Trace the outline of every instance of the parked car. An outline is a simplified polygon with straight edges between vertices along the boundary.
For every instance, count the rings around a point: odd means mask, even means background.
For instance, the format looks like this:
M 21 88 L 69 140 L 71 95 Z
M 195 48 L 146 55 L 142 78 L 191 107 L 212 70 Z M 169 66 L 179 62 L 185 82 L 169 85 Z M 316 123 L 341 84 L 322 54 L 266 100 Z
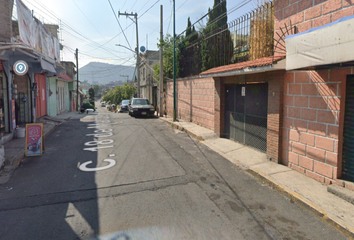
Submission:
M 105 102 L 102 102 L 101 105 L 101 107 L 105 107 L 106 106 Z
M 120 104 L 118 111 L 119 113 L 128 112 L 129 112 L 129 106 L 130 100 L 122 100 L 122 102 Z
M 95 109 L 86 109 L 86 110 L 87 115 L 90 111 L 91 112 L 95 113 Z
M 130 105 L 129 103 L 129 115 L 132 116 L 153 116 L 155 111 L 155 110 L 154 106 L 151 105 L 148 99 L 142 98 L 133 98 L 131 101 Z

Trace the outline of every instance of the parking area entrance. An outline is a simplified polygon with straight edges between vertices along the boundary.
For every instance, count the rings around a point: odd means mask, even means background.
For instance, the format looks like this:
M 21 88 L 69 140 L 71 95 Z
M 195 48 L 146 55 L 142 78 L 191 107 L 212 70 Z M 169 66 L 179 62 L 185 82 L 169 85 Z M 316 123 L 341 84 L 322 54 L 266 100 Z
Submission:
M 268 83 L 256 83 L 258 84 L 226 85 L 225 90 L 226 91 L 225 96 L 226 103 L 225 110 L 225 136 L 230 139 L 252 147 L 263 152 L 267 152 L 267 122 L 268 100 Z

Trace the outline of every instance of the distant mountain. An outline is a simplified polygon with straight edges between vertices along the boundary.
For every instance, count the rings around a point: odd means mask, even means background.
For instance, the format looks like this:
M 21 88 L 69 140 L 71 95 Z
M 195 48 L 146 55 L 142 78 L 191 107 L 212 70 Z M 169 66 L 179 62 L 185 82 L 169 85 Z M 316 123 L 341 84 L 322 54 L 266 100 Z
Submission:
M 133 78 L 133 75 L 136 67 L 120 65 L 115 65 L 106 63 L 96 62 L 90 62 L 90 63 L 80 68 L 79 69 L 79 81 L 87 81 L 91 84 L 107 84 L 111 82 L 120 81 L 123 83 L 127 81 L 127 78 L 130 82 Z

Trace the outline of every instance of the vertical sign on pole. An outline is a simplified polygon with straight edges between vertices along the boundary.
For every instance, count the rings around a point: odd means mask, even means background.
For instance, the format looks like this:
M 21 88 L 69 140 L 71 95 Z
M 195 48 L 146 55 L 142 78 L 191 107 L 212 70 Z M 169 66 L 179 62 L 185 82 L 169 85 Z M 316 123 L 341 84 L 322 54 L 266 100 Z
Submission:
M 43 123 L 35 123 L 33 124 L 26 124 L 26 156 L 41 156 L 43 153 L 43 147 L 44 143 L 43 138 Z

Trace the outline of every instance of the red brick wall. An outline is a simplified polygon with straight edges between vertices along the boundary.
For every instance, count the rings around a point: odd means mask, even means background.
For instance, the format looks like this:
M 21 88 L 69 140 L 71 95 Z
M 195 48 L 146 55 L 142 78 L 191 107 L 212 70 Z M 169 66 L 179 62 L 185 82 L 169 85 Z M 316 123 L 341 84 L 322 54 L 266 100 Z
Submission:
M 283 151 L 282 158 L 284 164 L 321 182 L 330 183 L 333 179 L 337 179 L 338 167 L 338 144 L 341 89 L 342 81 L 345 81 L 347 75 L 351 73 L 353 69 L 338 69 L 334 70 L 290 72 L 286 75 L 284 87 L 284 110 L 283 138 L 282 145 Z M 354 8 L 352 0 L 345 1 L 337 0 L 277 0 L 274 7 L 275 9 L 275 38 L 279 38 L 278 34 L 282 35 L 281 28 L 285 28 L 285 24 L 289 29 L 290 24 L 295 27 L 297 33 L 306 31 L 312 28 L 322 26 L 335 21 L 343 17 L 354 15 Z M 279 48 L 275 49 L 276 54 L 284 54 L 285 52 L 281 45 L 277 44 Z
M 213 78 L 198 78 L 190 78 L 180 79 L 176 80 L 176 92 L 177 98 L 176 115 L 178 119 L 186 120 L 200 125 L 209 129 L 214 130 L 214 122 L 215 110 L 214 106 L 215 96 L 215 84 Z M 166 99 L 167 109 L 167 115 L 172 117 L 173 113 L 173 82 L 171 81 L 167 83 L 167 95 Z
M 225 102 L 225 83 L 224 85 L 225 78 L 214 78 L 215 82 L 214 106 L 215 111 L 214 120 L 214 131 L 219 137 L 223 137 L 224 130 L 224 126 Z
M 285 28 L 285 24 L 289 28 L 290 24 L 296 27 L 298 33 L 303 32 L 312 28 L 322 26 L 335 21 L 343 17 L 354 15 L 354 4 L 353 0 L 305 0 L 276 0 L 274 7 L 275 8 L 274 25 L 275 32 L 274 37 L 279 40 L 279 36 L 275 33 L 278 32 L 279 35 L 282 35 L 281 28 Z M 278 44 L 275 50 L 277 54 L 281 54 L 285 52 L 282 46 Z
M 325 1 L 321 0 L 301 0 L 297 1 L 295 0 L 291 1 L 287 0 L 276 0 L 275 3 L 275 30 L 279 32 L 279 29 L 284 27 L 284 22 L 289 26 L 291 20 L 292 25 L 298 27 L 298 32 L 302 32 L 312 28 L 324 25 L 335 21 L 343 17 L 350 16 L 354 14 L 354 10 L 353 1 L 347 1 L 329 0 Z
M 348 68 L 344 69 L 339 69 L 316 71 L 306 71 L 288 72 L 285 77 L 284 88 L 284 113 L 283 136 L 282 146 L 283 150 L 283 163 L 296 170 L 324 183 L 330 183 L 333 179 L 337 179 L 338 161 L 339 119 L 340 113 L 341 89 L 342 82 L 346 80 L 346 76 L 353 73 L 353 69 Z
M 267 157 L 273 161 L 280 163 L 281 161 L 281 147 L 280 149 L 282 138 L 282 124 L 283 120 L 282 118 L 283 112 L 282 114 L 283 92 L 283 82 L 285 71 L 280 71 L 276 72 L 267 74 L 267 78 L 269 79 L 268 84 L 268 104 L 267 127 L 268 131 L 267 132 Z

